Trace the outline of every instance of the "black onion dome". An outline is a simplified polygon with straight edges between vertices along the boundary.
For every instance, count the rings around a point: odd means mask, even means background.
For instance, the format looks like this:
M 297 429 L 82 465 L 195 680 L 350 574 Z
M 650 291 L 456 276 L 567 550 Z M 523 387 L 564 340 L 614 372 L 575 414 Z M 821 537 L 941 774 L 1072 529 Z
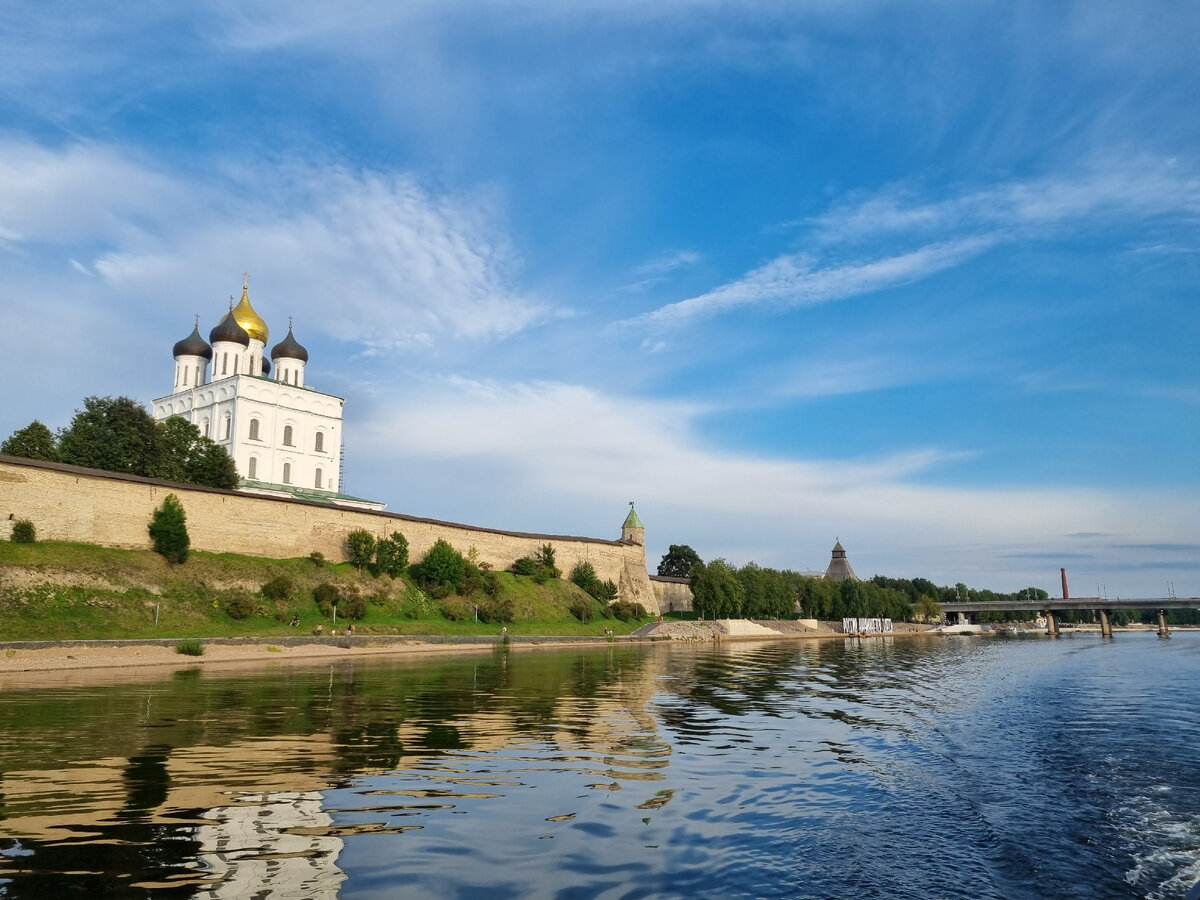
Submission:
M 221 342 L 231 342 L 240 344 L 245 347 L 249 346 L 250 336 L 242 326 L 233 318 L 232 311 L 224 316 L 215 328 L 211 331 L 209 340 L 214 344 Z
M 176 343 L 173 349 L 173 356 L 177 359 L 182 356 L 202 357 L 211 361 L 212 357 L 211 347 L 203 339 L 198 330 L 198 324 L 188 337 Z
M 307 351 L 294 337 L 290 326 L 287 336 L 280 342 L 273 347 L 270 354 L 272 359 L 287 358 L 298 360 L 307 364 L 309 358 Z
M 261 361 L 262 370 L 261 375 L 266 376 L 270 374 L 271 368 L 271 364 L 268 359 L 264 358 Z

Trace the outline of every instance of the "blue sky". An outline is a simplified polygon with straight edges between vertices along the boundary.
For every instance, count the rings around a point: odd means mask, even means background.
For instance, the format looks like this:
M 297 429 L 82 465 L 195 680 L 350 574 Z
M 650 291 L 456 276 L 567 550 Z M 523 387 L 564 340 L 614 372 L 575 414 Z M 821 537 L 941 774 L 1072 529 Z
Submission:
M 631 499 L 646 523 L 651 568 L 670 543 L 690 543 L 703 557 L 820 570 L 840 537 L 857 571 L 1008 590 L 1033 585 L 1055 591 L 1064 565 L 1076 594 L 1200 595 L 1200 57 L 1200 7 L 1177 3 L 859 2 L 512 0 L 505 2 L 80 3 L 9 0 L 0 10 L 0 434 L 37 419 L 62 427 L 88 394 L 160 397 L 171 389 L 171 349 L 198 313 L 207 332 L 251 271 L 251 299 L 278 339 L 290 315 L 310 355 L 309 384 L 347 398 L 345 489 L 401 512 L 516 530 L 615 536 Z

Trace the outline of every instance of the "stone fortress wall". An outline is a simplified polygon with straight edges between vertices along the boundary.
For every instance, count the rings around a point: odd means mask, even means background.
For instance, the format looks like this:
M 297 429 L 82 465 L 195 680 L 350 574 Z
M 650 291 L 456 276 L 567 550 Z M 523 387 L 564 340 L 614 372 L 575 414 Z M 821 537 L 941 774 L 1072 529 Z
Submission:
M 621 599 L 640 603 L 652 614 L 661 609 L 647 573 L 644 542 L 501 531 L 380 511 L 343 508 L 320 503 L 211 489 L 97 470 L 0 455 L 0 539 L 8 539 L 14 519 L 31 519 L 40 539 L 90 543 L 119 548 L 150 549 L 148 526 L 153 512 L 171 492 L 182 500 L 192 549 L 280 558 L 304 557 L 317 550 L 332 562 L 346 560 L 345 536 L 351 531 L 362 528 L 381 538 L 399 531 L 409 542 L 410 558 L 417 562 L 440 537 L 465 554 L 473 546 L 479 560 L 501 570 L 547 543 L 554 546 L 557 564 L 566 575 L 578 561 L 590 561 L 600 579 L 616 582 Z

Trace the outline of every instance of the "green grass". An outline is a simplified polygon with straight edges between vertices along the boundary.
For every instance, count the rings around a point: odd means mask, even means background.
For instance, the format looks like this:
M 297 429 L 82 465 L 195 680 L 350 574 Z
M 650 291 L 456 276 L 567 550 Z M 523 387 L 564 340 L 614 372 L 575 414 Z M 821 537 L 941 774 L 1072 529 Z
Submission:
M 156 553 L 50 541 L 27 544 L 0 541 L 0 640 L 58 640 L 123 638 L 278 637 L 312 633 L 320 623 L 329 631 L 335 624 L 321 614 L 311 597 L 314 586 L 331 580 L 346 590 L 356 590 L 367 602 L 367 616 L 355 623 L 358 634 L 496 635 L 501 624 L 445 619 L 436 602 L 405 581 L 361 573 L 348 564 L 315 565 L 309 558 L 269 559 L 233 554 L 192 552 L 185 564 L 171 565 Z M 602 635 L 606 627 L 625 634 L 642 624 L 602 618 L 600 604 L 594 604 L 595 618 L 584 626 L 569 611 L 570 603 L 584 594 L 572 582 L 557 579 L 538 585 L 531 578 L 498 573 L 502 592 L 513 602 L 515 621 L 507 626 L 511 635 Z M 288 575 L 297 586 L 291 597 L 271 601 L 261 595 L 261 585 L 281 575 Z M 225 611 L 231 599 L 250 598 L 255 612 L 243 619 L 234 619 Z M 301 618 L 298 628 L 287 625 L 294 614 Z M 349 623 L 340 616 L 335 626 L 340 631 Z
M 197 656 L 202 656 L 205 651 L 204 645 L 201 641 L 194 639 L 186 639 L 178 642 L 175 647 L 175 652 L 182 655 Z

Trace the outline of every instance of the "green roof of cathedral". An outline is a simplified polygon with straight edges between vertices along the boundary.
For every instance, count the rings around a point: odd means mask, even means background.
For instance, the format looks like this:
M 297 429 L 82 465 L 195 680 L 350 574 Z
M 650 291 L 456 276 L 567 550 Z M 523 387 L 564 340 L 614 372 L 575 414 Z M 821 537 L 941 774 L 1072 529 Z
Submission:
M 637 514 L 635 509 L 631 507 L 629 514 L 623 524 L 622 528 L 644 528 L 644 526 Z

